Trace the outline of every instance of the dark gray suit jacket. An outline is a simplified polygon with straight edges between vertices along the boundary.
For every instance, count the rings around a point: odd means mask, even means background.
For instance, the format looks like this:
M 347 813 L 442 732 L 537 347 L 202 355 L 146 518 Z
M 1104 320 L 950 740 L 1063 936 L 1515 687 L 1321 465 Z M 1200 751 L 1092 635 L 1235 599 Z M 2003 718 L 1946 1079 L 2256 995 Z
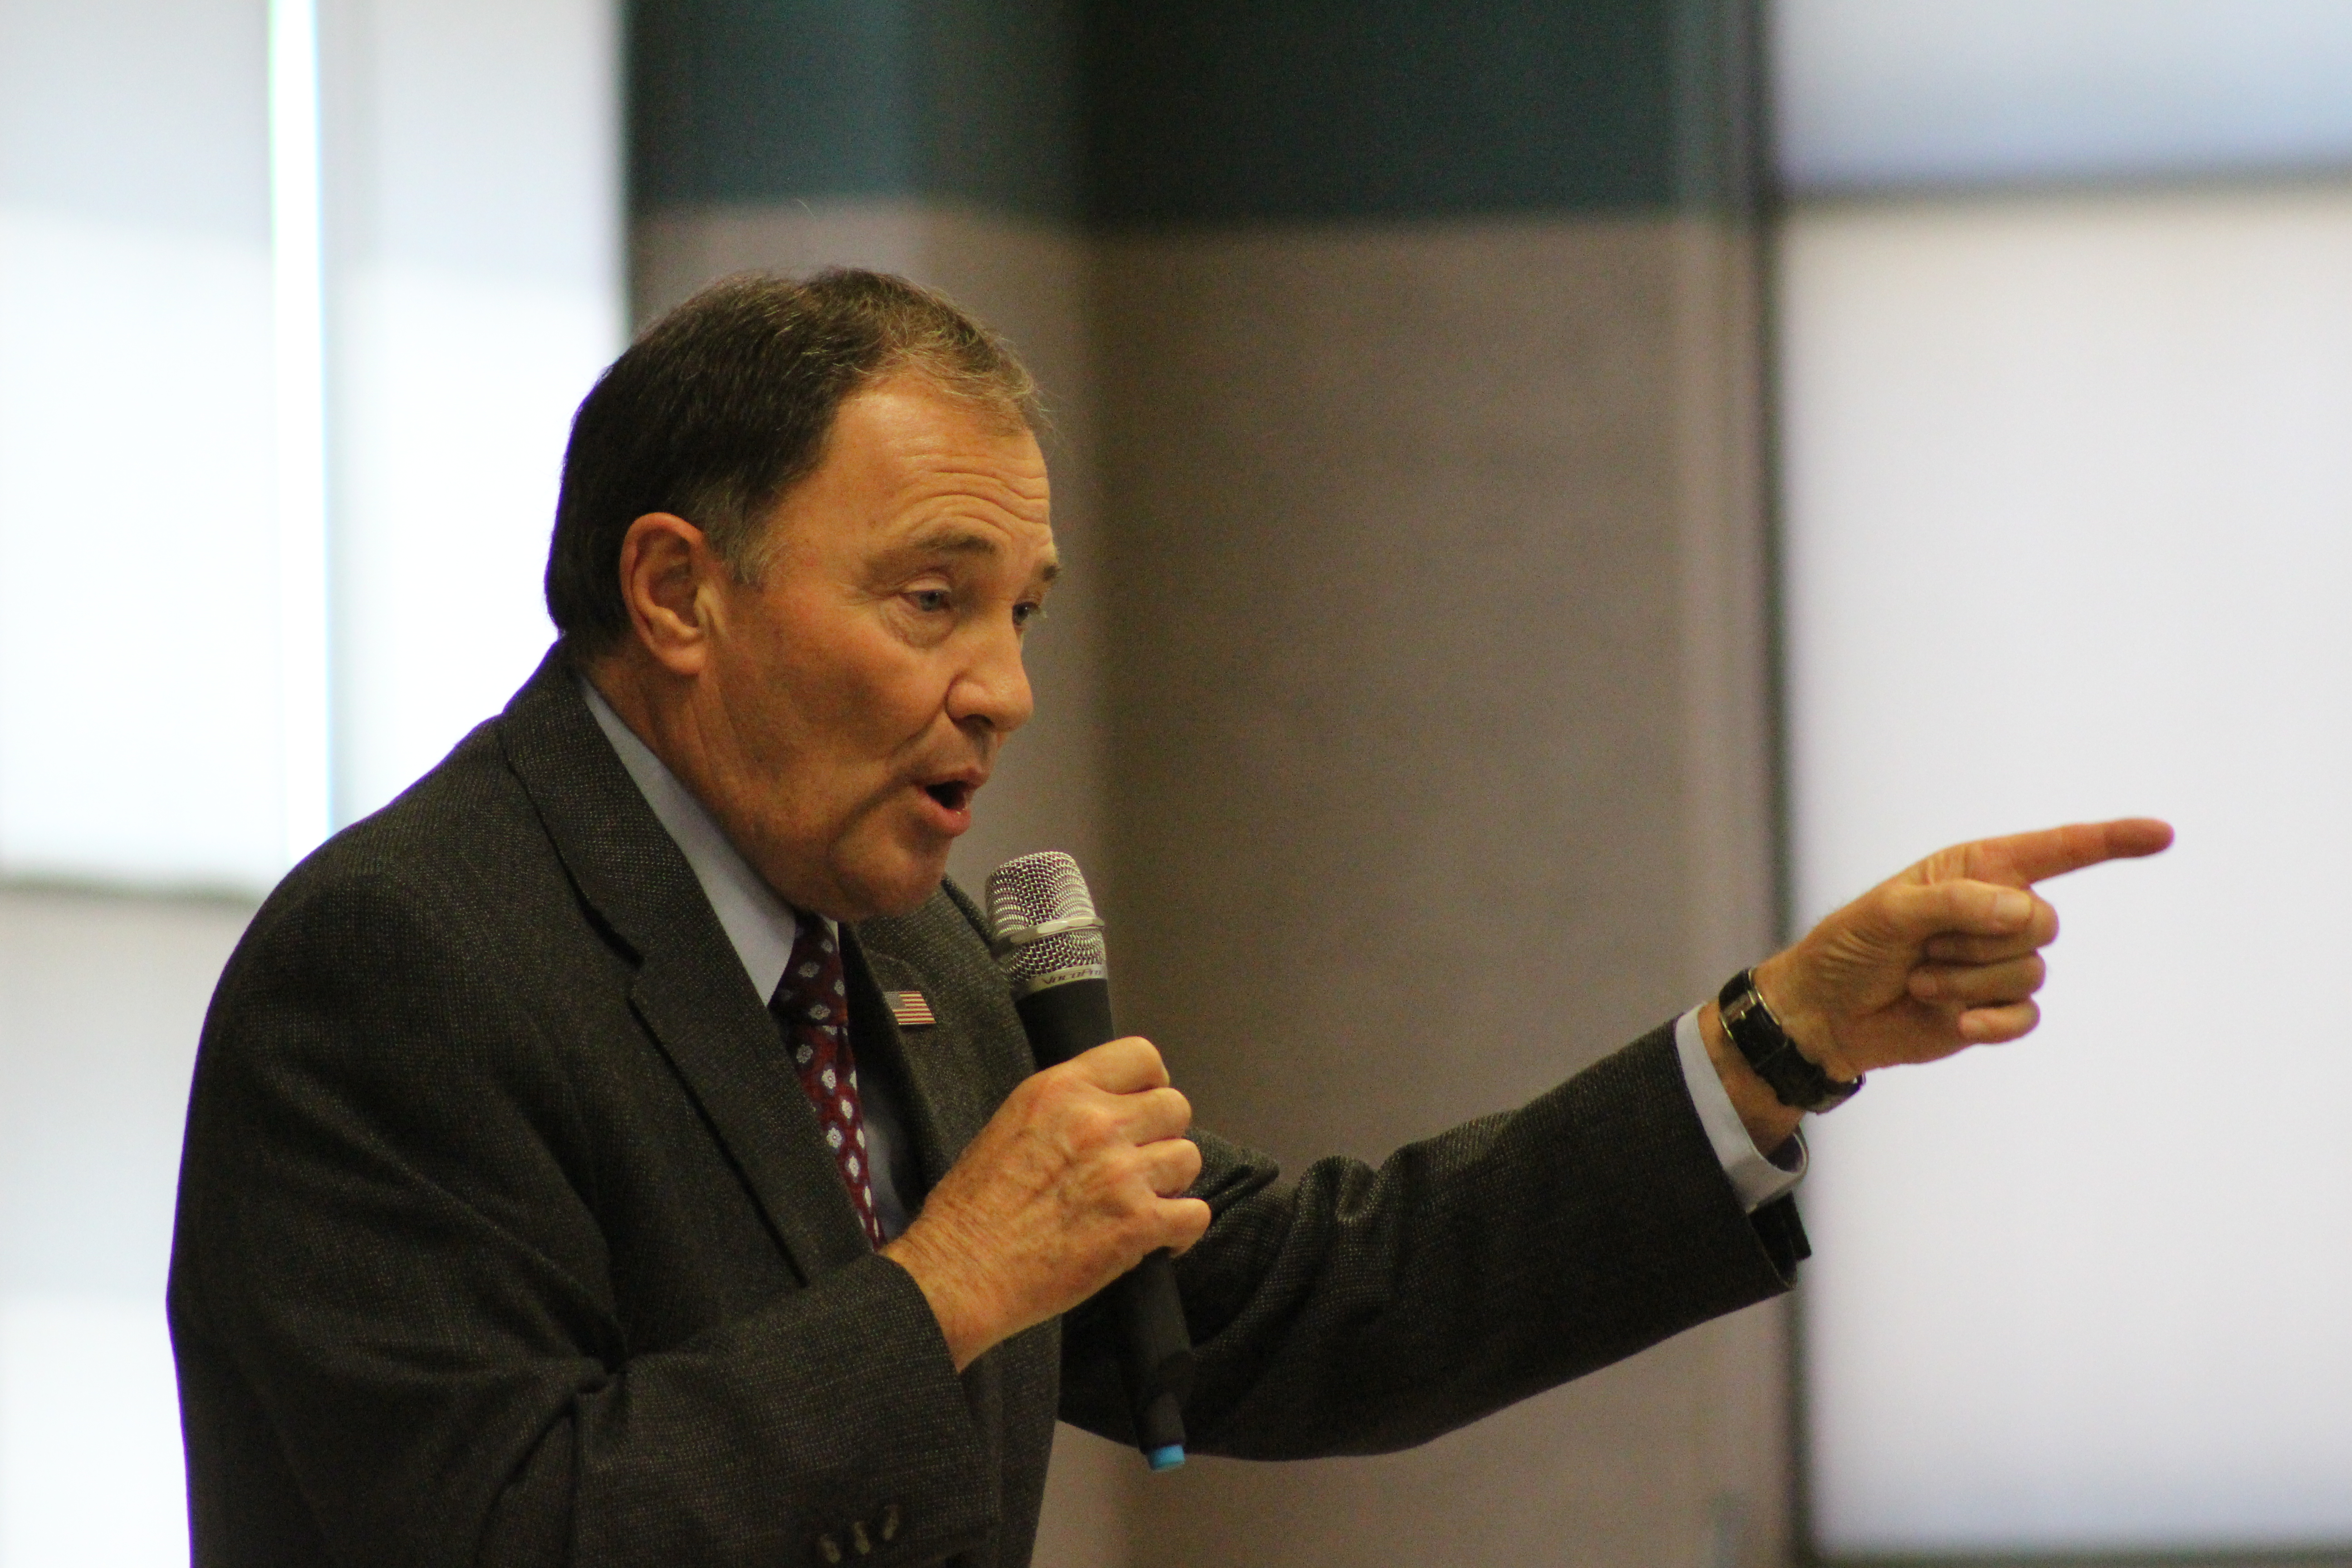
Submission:
M 870 1250 L 769 1018 L 688 868 L 597 729 L 559 648 L 509 707 L 388 809 L 339 836 L 289 876 L 259 912 L 225 973 L 205 1024 L 190 1111 L 170 1289 L 198 1564 L 770 1564 L 853 1561 L 1012 1567 L 1028 1561 L 1056 1414 L 1116 1436 L 1125 1425 L 1106 1327 L 1091 1307 L 1007 1342 L 959 1375 L 911 1279 Z M 1196 1450 L 1263 1457 L 1375 1451 L 1412 1444 L 1783 1288 L 1804 1247 L 1790 1205 L 1743 1215 L 1708 1146 L 1662 1029 L 1529 1105 L 1401 1151 L 1379 1169 L 1331 1159 L 1283 1185 L 1269 1161 L 1204 1134 L 1201 1184 L 1218 1218 L 1179 1270 L 1202 1364 L 1189 1415 Z M 897 1077 L 927 1180 L 935 1182 L 1034 1063 L 970 903 L 950 887 L 913 916 L 865 923 L 846 942 L 856 1053 Z M 900 1035 L 878 990 L 922 990 L 939 1023 Z

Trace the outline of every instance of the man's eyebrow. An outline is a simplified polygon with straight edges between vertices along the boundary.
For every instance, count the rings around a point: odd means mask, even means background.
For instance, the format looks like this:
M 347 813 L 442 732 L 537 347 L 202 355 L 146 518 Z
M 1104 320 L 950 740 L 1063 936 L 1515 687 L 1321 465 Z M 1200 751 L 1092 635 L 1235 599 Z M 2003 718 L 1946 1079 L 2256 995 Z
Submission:
M 909 540 L 904 547 L 907 553 L 917 555 L 973 555 L 992 557 L 1002 553 L 1003 546 L 996 536 L 987 531 L 950 525 L 929 530 Z M 1062 569 L 1058 557 L 1049 557 L 1040 567 L 1039 580 L 1049 584 L 1060 576 Z
M 952 526 L 944 526 L 928 530 L 908 540 L 904 548 L 910 553 L 961 555 L 994 555 L 1001 552 L 1002 545 L 993 535 L 982 531 Z

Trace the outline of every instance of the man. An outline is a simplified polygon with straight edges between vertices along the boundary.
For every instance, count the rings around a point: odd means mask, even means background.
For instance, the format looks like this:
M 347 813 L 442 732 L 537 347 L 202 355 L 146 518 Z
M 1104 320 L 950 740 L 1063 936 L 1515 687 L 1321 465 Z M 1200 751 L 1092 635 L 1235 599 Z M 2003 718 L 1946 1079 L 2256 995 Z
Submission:
M 1188 1421 L 1199 1449 L 1267 1458 L 1410 1445 L 1787 1286 L 1805 1246 L 1787 1194 L 1802 1162 L 1794 1104 L 1828 1104 L 1865 1070 L 2025 1033 L 2055 919 L 2032 880 L 2166 841 L 2161 824 L 2107 824 L 1948 850 L 1869 895 L 1726 993 L 1736 1039 L 1710 1004 L 1523 1107 L 1403 1150 L 1377 1170 L 1330 1159 L 1285 1186 L 1265 1159 L 1200 1133 L 1149 1043 L 1129 1038 L 1037 1073 L 971 907 L 942 872 L 1003 743 L 1031 712 L 1020 641 L 1056 574 L 1045 470 L 1028 425 L 1029 381 L 1001 345 L 944 302 L 894 279 L 846 273 L 722 284 L 660 321 L 602 378 L 575 421 L 547 577 L 561 642 L 509 706 L 385 812 L 345 832 L 291 874 L 253 921 L 208 1016 L 191 1109 L 170 1299 L 188 1445 L 196 1560 L 208 1563 L 1025 1563 L 1056 1415 L 1124 1436 L 1109 1332 L 1089 1299 L 1150 1249 L 1172 1246 L 1201 1363 Z

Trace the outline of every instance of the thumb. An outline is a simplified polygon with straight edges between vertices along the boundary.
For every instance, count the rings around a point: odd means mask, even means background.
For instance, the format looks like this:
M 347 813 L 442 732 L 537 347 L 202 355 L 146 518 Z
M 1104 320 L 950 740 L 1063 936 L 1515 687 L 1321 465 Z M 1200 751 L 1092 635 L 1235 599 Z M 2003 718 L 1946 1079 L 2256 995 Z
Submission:
M 2034 906 L 2033 896 L 2021 889 L 1971 879 L 1957 879 L 1923 884 L 1892 884 L 1885 888 L 1881 913 L 1895 939 L 1912 945 L 1949 931 L 1981 936 L 2006 936 L 2021 930 L 2031 919 Z

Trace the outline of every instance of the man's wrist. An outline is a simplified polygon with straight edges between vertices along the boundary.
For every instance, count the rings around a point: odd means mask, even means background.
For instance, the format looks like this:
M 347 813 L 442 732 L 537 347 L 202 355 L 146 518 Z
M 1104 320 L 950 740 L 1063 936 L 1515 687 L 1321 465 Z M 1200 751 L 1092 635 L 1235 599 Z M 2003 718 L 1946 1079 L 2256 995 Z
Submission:
M 975 1310 L 969 1291 L 960 1287 L 952 1268 L 943 1268 L 925 1244 L 928 1238 L 919 1217 L 908 1230 L 881 1248 L 880 1256 L 905 1270 L 913 1279 L 938 1322 L 958 1374 L 997 1342 L 980 1322 L 983 1315 Z
M 1863 1074 L 1842 1056 L 1828 1012 L 1813 1005 L 1800 980 L 1800 967 L 1792 948 L 1756 965 L 1751 972 L 1754 988 L 1797 1052 L 1836 1081 L 1853 1081 Z
M 1755 1072 L 1724 1027 L 1717 1003 L 1711 999 L 1699 1009 L 1698 1025 L 1709 1060 L 1756 1149 L 1769 1157 L 1794 1134 L 1804 1113 L 1781 1102 L 1769 1086 Z

